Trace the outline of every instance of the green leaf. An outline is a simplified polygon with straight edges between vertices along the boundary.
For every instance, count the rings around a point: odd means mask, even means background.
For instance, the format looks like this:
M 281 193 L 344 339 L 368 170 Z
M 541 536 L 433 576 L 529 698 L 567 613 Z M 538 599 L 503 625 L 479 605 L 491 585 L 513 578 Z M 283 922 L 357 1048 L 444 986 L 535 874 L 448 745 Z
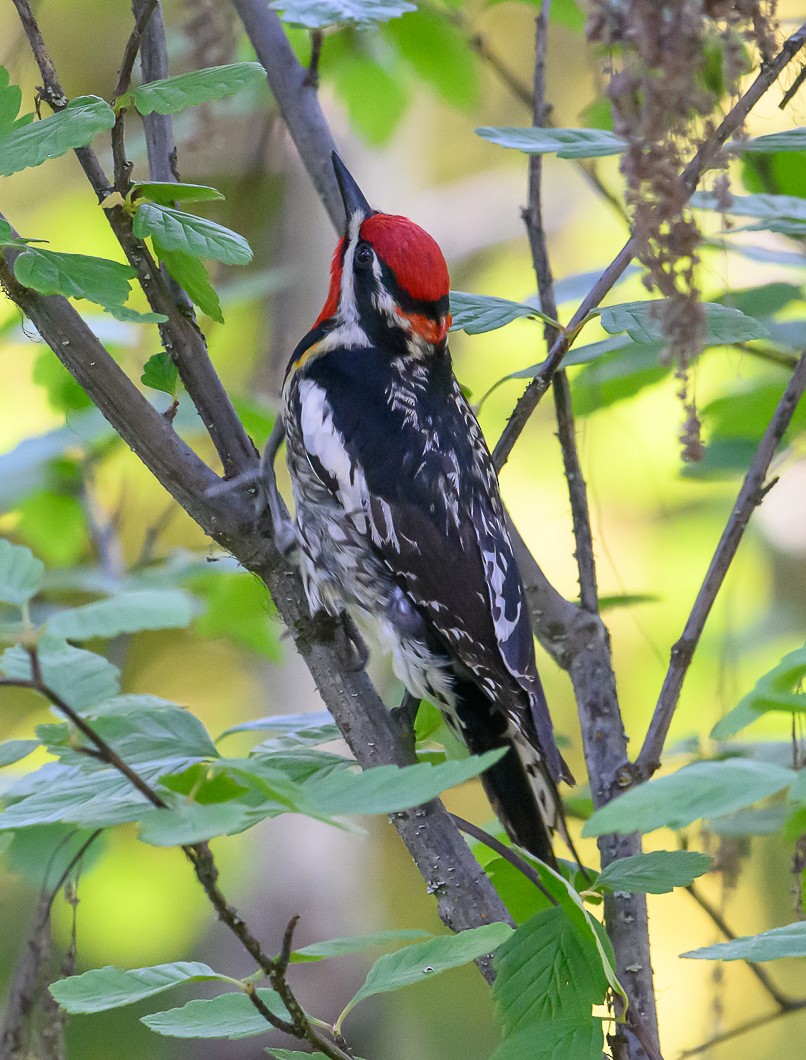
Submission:
M 684 958 L 731 961 L 736 960 L 747 960 L 755 963 L 790 957 L 806 957 L 806 921 L 800 921 L 751 936 L 740 937 L 727 942 L 680 954 Z
M 539 912 L 551 906 L 551 902 L 527 877 L 508 861 L 502 858 L 494 858 L 485 865 L 485 872 L 518 926 L 528 920 Z
M 49 619 L 46 627 L 51 634 L 65 639 L 82 641 L 94 638 L 108 639 L 123 634 L 129 634 L 149 630 L 188 627 L 193 617 L 194 610 L 191 596 L 178 589 L 159 590 L 137 590 L 120 593 L 107 599 L 58 612 Z
M 756 810 L 751 809 L 741 810 L 726 816 L 709 819 L 707 823 L 708 830 L 718 835 L 731 837 L 742 836 L 767 835 L 781 833 L 785 823 L 791 812 L 791 806 L 784 804 Z M 798 781 L 792 788 L 793 795 Z
M 120 671 L 105 659 L 93 653 L 59 642 L 40 645 L 39 657 L 44 683 L 75 709 L 82 710 L 117 694 L 120 688 Z M 31 679 L 31 661 L 26 651 L 19 645 L 6 650 L 0 657 L 0 670 L 8 676 L 25 680 Z
M 144 202 L 138 206 L 134 216 L 133 225 L 134 234 L 141 238 L 152 237 L 167 251 L 180 251 L 195 257 L 217 260 L 227 264 L 246 264 L 252 260 L 253 254 L 246 240 L 240 235 L 207 219 L 155 203 Z
M 144 709 L 137 713 L 118 714 L 112 713 L 92 714 L 94 730 L 114 748 L 129 764 L 142 763 L 184 763 L 201 759 L 218 759 L 218 753 L 203 724 L 194 714 L 179 707 L 161 707 L 154 709 Z
M 710 193 L 695 193 L 691 200 L 691 205 L 701 209 L 716 210 L 734 216 L 742 216 L 758 218 L 756 223 L 739 230 L 748 231 L 767 230 L 780 233 L 798 236 L 806 234 L 806 199 L 796 195 L 759 194 L 747 196 L 733 196 L 730 207 L 722 209 L 717 198 Z
M 770 671 L 759 679 L 752 691 L 741 700 L 736 710 L 747 708 L 756 712 L 779 711 L 795 713 L 806 712 L 806 691 L 803 686 L 806 675 L 806 644 L 804 646 L 788 654 Z
M 39 740 L 23 739 L 17 739 L 0 743 L 0 767 L 4 767 L 21 760 L 29 755 L 40 746 Z
M 177 367 L 171 356 L 167 351 L 164 350 L 151 356 L 144 366 L 141 381 L 144 385 L 167 394 L 173 398 L 176 397 L 179 381 L 179 376 Z
M 142 198 L 169 206 L 178 201 L 188 202 L 199 201 L 222 201 L 226 197 L 214 187 L 176 182 L 149 182 L 132 182 L 132 201 Z
M 195 305 L 207 316 L 219 323 L 225 323 L 218 296 L 211 283 L 206 268 L 199 258 L 182 250 L 170 250 L 154 239 L 154 249 L 158 259 Z
M 615 832 L 626 834 L 636 831 L 647 833 L 660 827 L 681 828 L 702 817 L 717 817 L 745 807 L 789 787 L 795 778 L 793 771 L 768 763 L 733 758 L 720 761 L 695 762 L 674 773 L 637 786 L 596 811 L 583 827 L 583 836 L 597 836 Z
M 420 82 L 428 84 L 453 107 L 471 108 L 477 102 L 479 94 L 478 64 L 469 50 L 467 40 L 460 29 L 452 24 L 444 15 L 435 11 L 420 9 L 390 23 L 384 29 L 383 36 L 392 42 L 406 62 L 410 65 Z
M 141 1021 L 155 1033 L 176 1038 L 215 1038 L 240 1039 L 268 1032 L 273 1028 L 257 1010 L 244 992 L 222 994 L 210 999 L 195 999 L 181 1007 L 140 1017 Z M 271 989 L 261 988 L 256 991 L 257 995 L 274 1015 L 287 1020 L 291 1018 L 278 994 Z
M 463 330 L 469 334 L 479 334 L 502 327 L 518 318 L 527 317 L 538 319 L 558 327 L 558 323 L 533 306 L 525 303 L 519 303 L 496 297 L 472 294 L 458 291 L 450 291 L 451 312 L 453 317 L 451 330 Z
M 482 127 L 475 130 L 476 134 L 488 141 L 503 147 L 517 150 L 531 155 L 556 154 L 559 159 L 585 159 L 620 154 L 626 149 L 626 140 L 607 130 L 597 129 L 542 128 L 530 127 Z
M 308 729 L 319 729 L 330 725 L 333 734 L 327 739 L 335 739 L 339 737 L 339 731 L 329 712 L 323 711 L 301 714 L 277 715 L 255 719 L 226 728 L 217 739 L 220 740 L 227 736 L 241 732 L 264 731 L 273 732 L 279 735 L 291 733 L 303 733 Z
M 93 828 L 136 821 L 151 809 L 151 804 L 118 771 L 111 768 L 97 769 L 87 774 L 87 764 L 85 760 L 79 767 L 50 763 L 21 782 L 25 796 L 5 808 L 0 814 L 0 829 L 16 831 L 34 826 L 69 824 Z M 153 774 L 157 771 L 140 770 L 145 779 L 155 779 Z M 17 797 L 16 786 L 6 793 L 8 798 Z
M 207 571 L 188 580 L 188 586 L 204 600 L 206 608 L 195 624 L 196 632 L 210 638 L 225 637 L 237 645 L 276 661 L 280 658 L 278 624 L 271 618 L 265 586 L 246 571 L 222 571 Z
M 406 0 L 273 0 L 269 5 L 270 9 L 280 12 L 283 21 L 310 29 L 317 29 L 332 25 L 349 25 L 366 26 L 381 23 L 416 10 L 416 6 Z
M 140 838 L 143 842 L 160 847 L 183 846 L 205 841 L 216 837 L 240 832 L 258 819 L 249 807 L 237 802 L 226 802 L 205 804 L 184 800 L 165 809 L 155 809 L 141 817 L 139 830 Z
M 242 62 L 228 65 L 206 68 L 169 78 L 150 82 L 135 89 L 131 95 L 136 108 L 142 116 L 153 113 L 166 114 L 175 114 L 190 106 L 227 98 L 246 88 L 264 81 L 265 71 L 261 64 L 256 62 Z M 117 101 L 125 106 L 125 101 Z
M 405 80 L 398 71 L 389 69 L 390 63 L 380 61 L 353 44 L 345 42 L 345 48 L 332 64 L 332 81 L 337 97 L 347 111 L 351 125 L 369 144 L 380 145 L 388 142 L 398 125 L 408 105 L 409 95 Z
M 163 323 L 167 322 L 168 318 L 165 314 L 150 312 L 142 312 L 127 306 L 115 305 L 104 306 L 104 311 L 118 320 L 125 323 Z
M 662 343 L 635 343 L 627 339 L 626 344 L 600 354 L 573 379 L 574 410 L 577 415 L 584 416 L 611 406 L 634 395 L 665 378 L 670 369 L 660 361 L 663 348 Z
M 601 326 L 611 334 L 625 332 L 637 343 L 663 342 L 665 338 L 662 323 L 662 309 L 666 299 L 651 300 L 626 303 L 605 308 L 601 312 Z M 701 303 L 706 315 L 706 344 L 732 343 L 767 337 L 769 333 L 765 326 L 737 309 L 716 303 Z
M 12 544 L 4 539 L 0 539 L 0 602 L 22 607 L 39 591 L 44 571 L 44 564 L 26 547 Z
M 343 816 L 359 814 L 389 814 L 426 803 L 438 796 L 441 792 L 479 775 L 502 757 L 502 749 L 495 750 L 460 761 L 450 761 L 437 765 L 422 763 L 401 768 L 393 765 L 381 766 L 359 772 L 340 771 L 323 778 L 316 778 L 305 785 L 305 792 L 331 816 Z
M 390 943 L 405 942 L 431 937 L 427 931 L 413 930 L 401 930 L 381 931 L 366 935 L 336 938 L 308 945 L 292 952 L 290 962 L 316 962 L 327 958 L 347 955 L 360 952 Z
M 580 1016 L 575 1018 L 542 1019 L 538 1025 L 530 1025 L 505 1040 L 492 1056 L 490 1060 L 601 1060 L 603 1049 L 603 1028 L 601 1019 Z
M 127 1005 L 155 995 L 182 983 L 215 980 L 229 981 L 229 978 L 213 971 L 208 965 L 197 962 L 175 962 L 171 963 L 133 969 L 127 971 L 111 966 L 91 970 L 79 975 L 56 981 L 50 987 L 50 992 L 59 1005 L 69 1013 L 96 1013 Z
M 793 302 L 803 298 L 803 287 L 790 283 L 775 282 L 737 291 L 729 291 L 717 299 L 719 303 L 739 310 L 752 317 L 761 318 L 773 315 Z
M 27 247 L 14 261 L 14 274 L 21 284 L 44 295 L 56 294 L 79 299 L 85 299 L 104 306 L 121 305 L 127 300 L 131 292 L 130 280 L 136 276 L 135 270 L 124 264 L 105 259 L 78 254 L 59 253 L 39 248 Z
M 295 1050 L 291 1050 L 279 1048 L 273 1046 L 266 1050 L 269 1055 L 277 1060 L 327 1060 L 326 1055 L 318 1051 L 312 1053 Z M 361 1058 L 356 1056 L 354 1060 L 361 1060 Z
M 761 152 L 783 152 L 806 151 L 806 127 L 799 127 L 793 129 L 751 138 L 741 141 L 733 141 L 726 146 L 730 149 L 740 153 Z
M 389 992 L 420 982 L 425 978 L 469 963 L 486 954 L 494 951 L 512 935 L 513 930 L 507 923 L 493 923 L 450 935 L 438 936 L 380 957 L 371 968 L 361 988 L 347 1005 L 339 1018 L 339 1026 L 345 1017 L 360 1001 L 383 992 Z
M 30 167 L 38 166 L 48 159 L 60 156 L 72 149 L 88 145 L 97 133 L 106 129 L 111 129 L 115 122 L 115 113 L 105 101 L 95 96 L 76 97 L 62 110 L 44 119 L 0 134 L 0 176 L 7 176 Z
M 506 1039 L 526 1025 L 548 1020 L 557 1015 L 589 1017 L 591 1006 L 604 1000 L 608 984 L 592 939 L 583 937 L 562 906 L 556 906 L 539 913 L 518 928 L 499 950 L 494 961 L 496 978 L 492 989 L 497 1018 Z
M 674 888 L 687 886 L 696 878 L 708 872 L 713 860 L 711 856 L 693 851 L 679 850 L 675 851 L 655 851 L 614 861 L 601 872 L 594 883 L 592 889 L 611 892 L 619 892 L 662 894 L 671 892 Z
M 0 66 L 0 133 L 4 133 L 11 129 L 17 117 L 22 101 L 22 91 L 19 86 L 9 84 L 8 72 Z

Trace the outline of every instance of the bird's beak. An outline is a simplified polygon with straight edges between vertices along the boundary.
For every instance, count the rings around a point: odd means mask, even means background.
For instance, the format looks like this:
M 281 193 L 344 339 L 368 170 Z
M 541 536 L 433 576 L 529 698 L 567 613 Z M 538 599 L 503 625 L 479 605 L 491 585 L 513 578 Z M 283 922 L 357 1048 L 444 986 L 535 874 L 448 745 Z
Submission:
M 353 177 L 335 151 L 331 155 L 336 178 L 343 200 L 345 211 L 345 227 L 349 231 L 355 222 L 359 224 L 374 212 L 368 203 Z

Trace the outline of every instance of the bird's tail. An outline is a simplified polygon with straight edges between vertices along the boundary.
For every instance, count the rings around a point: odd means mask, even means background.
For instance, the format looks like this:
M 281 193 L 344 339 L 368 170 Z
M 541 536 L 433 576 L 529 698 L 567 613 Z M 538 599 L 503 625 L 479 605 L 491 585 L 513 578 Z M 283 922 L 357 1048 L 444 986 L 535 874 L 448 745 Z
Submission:
M 557 787 L 533 743 L 516 731 L 503 713 L 473 683 L 461 681 L 457 683 L 456 715 L 460 723 L 463 737 L 471 754 L 479 754 L 495 748 L 506 747 L 508 752 L 481 776 L 482 784 L 496 814 L 511 840 L 551 866 L 556 864 L 552 846 L 552 836 L 556 831 L 567 841 L 567 832 Z

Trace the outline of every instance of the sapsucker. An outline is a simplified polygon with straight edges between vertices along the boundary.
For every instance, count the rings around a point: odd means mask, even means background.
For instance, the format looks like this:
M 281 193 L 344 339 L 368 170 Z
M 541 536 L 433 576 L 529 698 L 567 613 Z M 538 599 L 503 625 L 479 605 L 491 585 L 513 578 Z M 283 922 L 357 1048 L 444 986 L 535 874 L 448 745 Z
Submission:
M 508 753 L 482 776 L 485 791 L 512 839 L 541 858 L 551 858 L 550 833 L 558 824 L 557 782 L 573 780 L 558 750 L 536 666 L 529 614 L 506 523 L 494 467 L 479 426 L 453 374 L 447 340 L 450 323 L 448 268 L 433 238 L 407 218 L 373 210 L 336 154 L 333 161 L 346 212 L 345 234 L 334 251 L 328 297 L 318 319 L 291 356 L 284 385 L 284 423 L 295 506 L 295 537 L 301 572 L 312 613 L 362 612 L 374 619 L 381 643 L 391 652 L 395 672 L 413 697 L 433 700 L 473 753 L 506 746 Z

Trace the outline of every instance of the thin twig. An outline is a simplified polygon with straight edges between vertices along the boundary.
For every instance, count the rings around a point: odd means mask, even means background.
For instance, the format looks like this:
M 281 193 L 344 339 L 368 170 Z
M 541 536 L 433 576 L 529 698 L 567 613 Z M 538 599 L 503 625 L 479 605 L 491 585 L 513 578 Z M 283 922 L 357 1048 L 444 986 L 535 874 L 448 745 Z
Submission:
M 493 453 L 495 466 L 499 470 L 507 460 L 517 439 L 548 388 L 553 377 L 589 313 L 598 306 L 624 272 L 637 252 L 638 243 L 631 237 L 596 282 L 554 344 L 541 368 L 531 381 L 515 407 Z M 683 172 L 681 180 L 688 196 L 693 193 L 702 175 L 716 159 L 727 140 L 743 123 L 748 114 L 776 80 L 782 71 L 806 43 L 806 22 L 788 38 L 775 58 L 765 64 L 752 85 L 734 106 L 717 129 L 699 148 Z
M 193 866 L 198 879 L 220 919 L 232 931 L 269 979 L 274 990 L 278 993 L 292 1018 L 290 1022 L 274 1015 L 260 998 L 252 983 L 245 986 L 250 1001 L 271 1026 L 308 1042 L 332 1060 L 349 1060 L 349 1055 L 339 1047 L 321 1037 L 309 1021 L 285 978 L 285 970 L 267 955 L 235 909 L 229 903 L 218 885 L 218 871 L 208 844 L 203 842 L 181 846 Z M 165 809 L 168 805 L 148 783 L 122 759 L 82 716 L 45 682 L 36 645 L 25 645 L 31 664 L 31 679 L 0 678 L 0 686 L 13 686 L 32 689 L 40 693 L 65 715 L 96 749 L 100 758 L 119 772 L 155 807 Z
M 717 1046 L 771 1023 L 788 1014 L 806 1009 L 806 1000 L 794 1005 L 790 1008 L 777 1010 L 771 1013 L 751 1019 L 715 1036 L 695 1047 L 684 1051 L 679 1055 L 678 1060 L 687 1060 L 691 1057 L 696 1056 L 708 1051 Z
M 130 83 L 135 61 L 140 48 L 144 33 L 151 17 L 157 6 L 158 0 L 145 0 L 137 15 L 134 27 L 126 44 L 113 99 L 117 99 L 126 93 Z
M 549 901 L 553 905 L 558 905 L 558 901 L 548 890 L 542 882 L 537 872 L 521 857 L 516 852 L 482 829 L 452 812 L 451 817 L 461 831 L 471 836 L 495 852 L 515 868 L 531 882 Z
M 672 649 L 671 660 L 643 746 L 635 762 L 634 769 L 636 778 L 646 779 L 658 768 L 663 747 L 679 698 L 682 685 L 709 614 L 736 553 L 752 513 L 765 494 L 764 483 L 772 460 L 806 387 L 806 353 L 803 353 L 790 379 L 755 453 L 729 520 L 724 530 L 681 636 Z

